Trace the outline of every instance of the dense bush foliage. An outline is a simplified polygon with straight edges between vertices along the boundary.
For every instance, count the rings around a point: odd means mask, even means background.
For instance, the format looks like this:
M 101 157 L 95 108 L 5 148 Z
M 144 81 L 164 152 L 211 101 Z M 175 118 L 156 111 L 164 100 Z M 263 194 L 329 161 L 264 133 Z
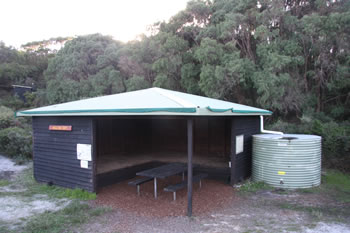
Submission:
M 0 130 L 0 151 L 4 153 L 9 156 L 14 157 L 20 156 L 21 157 L 31 158 L 32 152 L 32 136 L 30 132 L 30 131 L 17 127 L 11 127 L 4 129 Z
M 16 158 L 17 162 L 21 162 L 24 160 L 32 157 L 32 142 L 31 127 L 27 119 L 23 118 L 15 118 L 14 111 L 9 108 L 4 106 L 0 106 L 0 151 L 6 155 Z
M 13 84 L 30 85 L 34 84 L 38 89 L 37 93 L 29 96 L 27 105 L 7 96 L 5 99 L 0 89 L 1 104 L 15 110 L 25 108 L 129 91 L 155 86 L 207 96 L 268 109 L 274 112 L 271 122 L 275 122 L 272 127 L 290 133 L 318 134 L 323 137 L 324 160 L 327 164 L 334 165 L 350 164 L 349 150 L 350 86 L 350 1 L 298 0 L 279 1 L 261 0 L 193 0 L 188 2 L 186 9 L 176 14 L 167 22 L 158 22 L 150 27 L 150 36 L 144 36 L 139 40 L 126 43 L 115 41 L 111 37 L 98 34 L 79 36 L 73 39 L 67 38 L 59 38 L 55 41 L 67 41 L 64 47 L 57 52 L 45 50 L 46 41 L 33 43 L 42 46 L 36 51 L 31 50 L 19 51 L 0 42 L 0 86 L 9 86 Z
M 304 116 L 299 123 L 290 123 L 281 121 L 281 120 L 270 126 L 269 128 L 287 133 L 310 134 L 318 135 L 322 137 L 322 144 L 323 166 L 327 167 L 331 167 L 339 169 L 346 171 L 350 171 L 350 122 L 346 121 L 338 123 L 326 117 L 319 116 L 318 118 L 312 117 L 306 117 Z
M 310 108 L 315 112 L 323 112 L 339 121 L 345 120 L 350 114 L 350 101 L 349 97 L 350 83 L 350 35 L 349 31 L 350 19 L 350 1 L 277 1 L 217 0 L 213 1 L 195 0 L 189 2 L 186 9 L 173 16 L 169 21 L 156 23 L 150 28 L 154 33 L 150 36 L 125 44 L 114 41 L 109 37 L 96 34 L 78 37 L 70 41 L 49 61 L 45 76 L 47 83 L 47 102 L 56 103 L 88 97 L 121 92 L 155 86 L 207 96 L 269 109 L 273 111 L 275 117 L 299 117 Z
M 7 128 L 14 125 L 13 124 L 14 113 L 11 109 L 4 106 L 0 106 L 0 130 Z

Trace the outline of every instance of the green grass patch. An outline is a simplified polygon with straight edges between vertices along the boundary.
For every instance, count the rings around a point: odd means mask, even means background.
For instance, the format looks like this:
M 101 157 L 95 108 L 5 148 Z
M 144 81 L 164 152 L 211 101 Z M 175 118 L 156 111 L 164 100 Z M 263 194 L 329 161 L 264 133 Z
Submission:
M 96 199 L 96 195 L 95 193 L 91 193 L 81 189 L 68 189 L 60 187 L 55 186 L 51 186 L 44 184 L 39 184 L 32 187 L 28 190 L 30 194 L 30 195 L 37 194 L 45 194 L 49 196 L 49 197 L 58 198 L 67 198 L 71 199 L 88 200 L 92 200 Z
M 65 208 L 56 212 L 46 212 L 30 219 L 24 228 L 20 232 L 29 233 L 49 233 L 68 232 L 71 228 L 85 223 L 93 217 L 99 216 L 109 211 L 109 208 L 92 208 L 87 204 L 83 204 L 76 200 L 74 201 Z
M 8 223 L 4 222 L 5 221 L 0 220 L 0 232 L 2 233 L 5 232 L 3 233 L 7 232 L 5 233 L 10 232 L 12 231 L 9 230 L 9 226 Z
M 36 194 L 45 194 L 52 198 L 65 198 L 83 200 L 91 200 L 96 199 L 96 193 L 91 193 L 87 191 L 80 189 L 71 189 L 59 187 L 54 185 L 50 186 L 49 185 L 36 182 L 33 176 L 33 170 L 34 169 L 30 168 L 22 172 L 22 174 L 18 176 L 15 182 L 27 188 L 25 192 L 18 193 L 18 195 L 27 196 L 32 196 Z M 17 194 L 12 194 L 15 195 Z
M 318 187 L 303 189 L 299 189 L 296 191 L 302 194 L 320 194 L 329 196 L 338 201 L 345 203 L 350 203 L 350 175 L 342 173 L 342 172 L 334 170 L 327 170 L 323 176 L 322 174 L 322 182 L 320 186 Z
M 310 194 L 319 193 L 322 191 L 320 187 L 312 187 L 314 188 L 309 188 L 297 189 L 296 191 L 300 193 L 306 194 Z
M 322 185 L 326 192 L 338 201 L 345 203 L 350 203 L 350 176 L 339 171 L 332 170 L 328 170 L 323 177 L 322 181 Z
M 254 182 L 248 181 L 244 183 L 243 183 L 241 187 L 240 186 L 239 191 L 243 192 L 254 193 L 261 190 L 271 190 L 272 188 L 271 186 L 263 182 Z
M 6 186 L 10 184 L 10 182 L 8 180 L 0 179 L 0 187 Z
M 327 185 L 331 186 L 343 192 L 349 192 L 350 194 L 350 175 L 345 174 L 339 171 L 333 170 L 329 170 L 331 171 L 327 171 L 323 178 L 323 182 Z

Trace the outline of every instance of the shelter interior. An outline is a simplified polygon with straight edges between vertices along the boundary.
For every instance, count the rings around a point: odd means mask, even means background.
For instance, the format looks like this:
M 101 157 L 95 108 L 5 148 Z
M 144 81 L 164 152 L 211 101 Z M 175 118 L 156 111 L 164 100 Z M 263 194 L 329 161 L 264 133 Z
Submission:
M 151 118 L 112 118 L 98 119 L 96 123 L 97 155 L 97 174 L 106 173 L 115 170 L 126 168 L 153 161 L 162 162 L 187 162 L 187 120 L 184 118 Z M 197 117 L 194 121 L 194 130 L 193 134 L 194 150 L 193 163 L 201 167 L 222 168 L 228 169 L 230 160 L 231 140 L 231 122 L 229 118 L 221 117 Z

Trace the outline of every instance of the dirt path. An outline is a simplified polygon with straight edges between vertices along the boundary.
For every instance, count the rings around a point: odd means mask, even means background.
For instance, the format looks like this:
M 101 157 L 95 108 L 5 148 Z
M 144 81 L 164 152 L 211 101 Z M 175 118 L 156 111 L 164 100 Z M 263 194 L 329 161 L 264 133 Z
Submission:
M 66 206 L 70 201 L 66 199 L 58 199 L 50 198 L 46 195 L 40 194 L 33 194 L 27 193 L 27 188 L 20 177 L 25 170 L 31 168 L 31 164 L 18 166 L 12 161 L 4 156 L 0 155 L 0 179 L 3 183 L 0 187 L 0 233 L 2 228 L 13 230 L 22 225 L 25 224 L 30 217 L 43 213 L 46 211 L 56 211 Z
M 97 232 L 102 233 L 125 232 L 137 232 L 142 233 L 151 232 L 178 233 L 206 232 L 210 233 L 255 232 L 295 232 L 316 233 L 320 232 L 341 233 L 350 233 L 350 226 L 343 223 L 324 222 L 315 219 L 307 213 L 294 210 L 287 210 L 272 206 L 265 206 L 263 202 L 256 202 L 252 199 L 242 198 L 220 210 L 205 216 L 189 218 L 183 216 L 175 217 L 151 217 L 141 216 L 134 213 L 129 213 L 124 210 L 116 210 L 98 218 L 87 224 L 80 227 L 76 232 Z
M 27 168 L 29 167 L 25 165 L 15 165 L 15 163 L 6 157 L 1 155 L 0 156 L 0 179 L 10 179 L 20 172 Z
M 150 216 L 146 216 L 142 210 L 138 212 L 132 209 L 128 210 L 124 208 L 114 207 L 113 211 L 92 221 L 76 230 L 78 232 L 98 232 L 102 233 L 125 232 L 169 232 L 173 233 L 180 232 L 184 233 L 197 232 L 206 232 L 211 233 L 218 232 L 222 233 L 235 232 L 295 232 L 316 233 L 320 232 L 341 233 L 350 233 L 350 217 L 350 212 L 346 211 L 343 215 L 339 216 L 335 213 L 327 211 L 327 208 L 334 209 L 340 208 L 337 204 L 317 193 L 315 194 L 293 192 L 285 193 L 281 193 L 273 191 L 260 191 L 255 193 L 237 194 L 234 198 L 227 201 L 224 206 L 209 213 L 196 215 L 192 218 L 188 218 L 184 216 L 165 216 L 163 217 L 152 214 L 155 207 L 150 206 L 149 209 L 154 209 L 150 212 Z M 342 206 L 339 212 L 346 210 L 348 206 Z
M 87 223 L 73 227 L 72 232 L 97 232 L 101 233 L 132 232 L 144 233 L 149 232 L 181 233 L 248 232 L 269 232 L 340 233 L 350 233 L 350 202 L 341 202 L 334 200 L 331 189 L 326 192 L 317 192 L 283 191 L 270 189 L 251 192 L 244 192 L 230 186 L 217 184 L 213 181 L 205 181 L 202 189 L 195 189 L 194 217 L 190 218 L 184 216 L 185 210 L 181 210 L 186 204 L 186 192 L 179 192 L 177 201 L 173 202 L 170 195 L 162 195 L 155 201 L 152 197 L 152 185 L 143 187 L 141 198 L 136 195 L 134 187 L 130 187 L 125 184 L 118 184 L 114 187 L 107 187 L 102 194 L 98 194 L 97 200 L 89 202 L 92 207 L 109 206 L 112 210 L 102 215 L 91 218 Z M 14 231 L 25 224 L 32 217 L 48 211 L 55 212 L 67 206 L 70 201 L 66 199 L 53 198 L 41 193 L 33 193 L 28 190 L 28 185 L 25 181 L 25 177 L 30 175 L 27 169 L 32 165 L 17 166 L 10 160 L 0 155 L 0 232 L 9 232 L 1 230 L 6 229 Z M 170 208 L 180 208 L 178 212 L 165 208 Z M 138 200 L 142 206 L 137 206 Z M 204 199 L 198 202 L 198 198 Z M 347 196 L 343 199 L 349 200 Z

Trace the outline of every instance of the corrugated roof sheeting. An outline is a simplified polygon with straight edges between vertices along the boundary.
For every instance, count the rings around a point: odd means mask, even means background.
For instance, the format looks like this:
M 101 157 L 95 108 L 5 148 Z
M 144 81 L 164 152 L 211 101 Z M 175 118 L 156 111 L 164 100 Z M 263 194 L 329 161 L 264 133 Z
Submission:
M 234 103 L 195 95 L 168 90 L 154 87 L 152 88 L 136 91 L 104 96 L 80 100 L 22 111 L 17 112 L 15 116 L 97 116 L 120 115 L 187 115 L 210 116 L 245 115 L 271 115 L 272 112 L 262 109 Z

